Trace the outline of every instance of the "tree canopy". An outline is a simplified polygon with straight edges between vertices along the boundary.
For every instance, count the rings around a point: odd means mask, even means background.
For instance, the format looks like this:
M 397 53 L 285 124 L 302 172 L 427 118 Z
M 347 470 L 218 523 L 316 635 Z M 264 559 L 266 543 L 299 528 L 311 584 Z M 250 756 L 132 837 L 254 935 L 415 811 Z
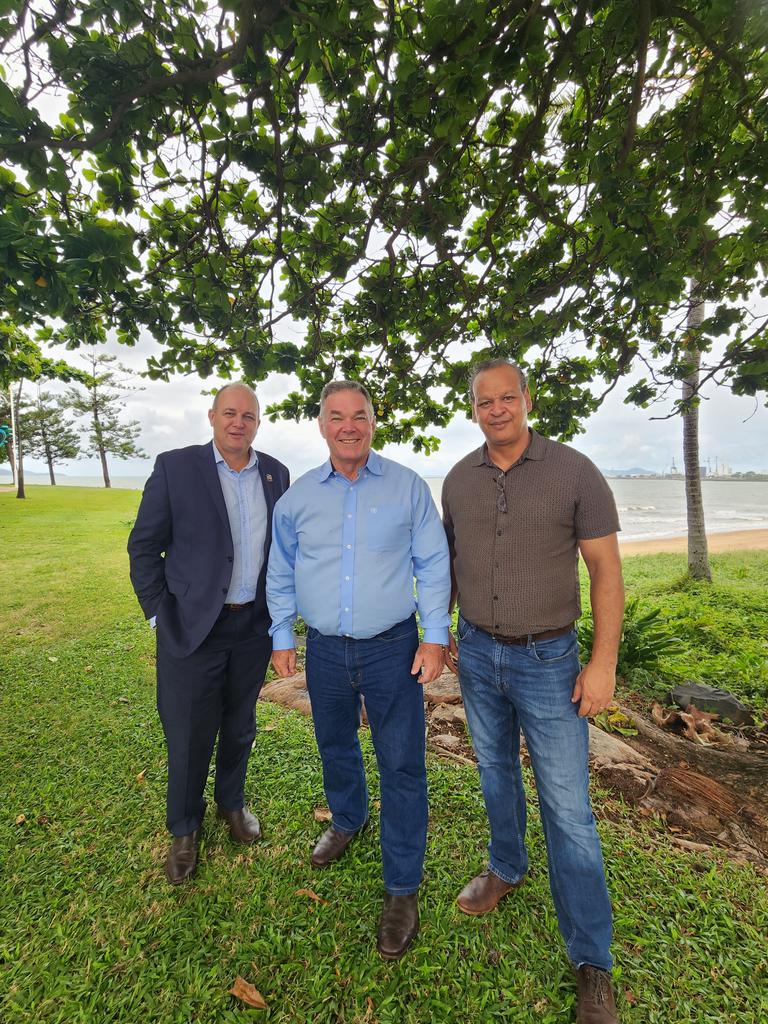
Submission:
M 149 364 L 156 378 L 181 370 L 259 380 L 276 371 L 297 373 L 302 388 L 278 406 L 288 416 L 313 415 L 322 384 L 334 374 L 364 379 L 373 392 L 383 438 L 432 445 L 423 431 L 465 405 L 466 362 L 474 349 L 515 357 L 530 370 L 540 425 L 566 439 L 616 382 L 641 360 L 653 367 L 629 394 L 641 406 L 689 371 L 693 353 L 702 353 L 702 382 L 713 377 L 744 395 L 767 386 L 766 317 L 752 299 L 765 294 L 768 248 L 768 26 L 760 0 L 408 0 L 140 0 L 0 0 L 0 32 L 8 74 L 0 86 L 0 260 L 1 312 L 14 323 L 71 346 L 103 340 L 111 330 L 128 345 L 146 331 L 163 346 Z M 691 277 L 709 313 L 695 332 L 684 330 Z M 707 358 L 717 338 L 727 338 L 723 355 Z

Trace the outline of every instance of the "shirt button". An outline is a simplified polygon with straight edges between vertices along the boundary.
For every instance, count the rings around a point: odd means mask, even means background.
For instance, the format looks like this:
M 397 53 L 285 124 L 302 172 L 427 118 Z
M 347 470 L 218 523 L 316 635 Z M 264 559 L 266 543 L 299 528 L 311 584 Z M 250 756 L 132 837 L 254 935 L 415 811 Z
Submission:
M 347 518 L 350 519 L 352 518 L 352 514 L 347 514 Z
M 350 576 L 345 576 L 345 581 L 350 581 Z
M 498 600 L 498 596 L 496 595 L 494 595 L 493 598 L 494 601 L 496 601 Z
M 344 610 L 345 612 L 349 612 L 350 609 L 347 607 L 345 607 Z
M 501 536 L 502 535 L 502 531 L 501 530 L 497 530 L 497 536 Z
M 349 550 L 351 550 L 351 544 L 347 544 L 346 547 Z

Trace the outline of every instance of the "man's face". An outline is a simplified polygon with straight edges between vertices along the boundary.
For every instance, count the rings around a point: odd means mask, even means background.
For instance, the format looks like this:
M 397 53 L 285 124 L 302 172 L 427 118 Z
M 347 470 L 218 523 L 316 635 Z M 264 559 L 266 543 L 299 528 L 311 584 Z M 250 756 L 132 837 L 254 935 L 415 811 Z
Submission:
M 527 388 L 521 389 L 518 373 L 513 367 L 502 366 L 480 372 L 473 383 L 472 417 L 479 425 L 491 448 L 511 447 L 527 441 L 527 415 L 533 405 Z
M 321 434 L 327 443 L 334 469 L 351 478 L 355 476 L 358 470 L 366 463 L 371 446 L 375 423 L 363 395 L 353 390 L 345 390 L 333 393 L 326 399 L 322 414 L 318 421 Z
M 243 388 L 232 386 L 219 395 L 217 405 L 208 412 L 209 421 L 213 429 L 213 439 L 217 449 L 225 458 L 243 459 L 247 454 L 259 426 L 259 415 L 257 402 L 252 394 Z

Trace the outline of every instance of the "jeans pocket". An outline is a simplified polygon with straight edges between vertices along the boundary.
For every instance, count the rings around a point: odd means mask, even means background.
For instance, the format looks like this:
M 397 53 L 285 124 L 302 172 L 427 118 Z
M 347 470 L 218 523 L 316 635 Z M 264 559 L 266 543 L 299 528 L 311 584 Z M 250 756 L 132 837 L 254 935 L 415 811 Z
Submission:
M 475 631 L 475 627 L 460 615 L 459 614 L 457 624 L 457 634 L 460 642 L 464 642 L 470 638 Z
M 320 634 L 318 630 L 314 627 L 308 626 L 306 635 L 307 641 L 313 640 L 317 638 Z
M 578 642 L 574 630 L 562 636 L 543 641 L 537 641 L 532 644 L 531 650 L 536 660 L 543 663 L 548 663 L 564 661 L 578 654 Z

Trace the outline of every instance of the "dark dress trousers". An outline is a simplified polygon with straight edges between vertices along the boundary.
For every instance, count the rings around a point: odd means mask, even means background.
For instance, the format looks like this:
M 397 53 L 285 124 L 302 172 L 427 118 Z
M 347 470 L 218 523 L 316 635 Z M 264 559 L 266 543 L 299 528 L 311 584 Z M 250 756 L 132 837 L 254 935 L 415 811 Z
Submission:
M 128 544 L 131 580 L 146 618 L 157 617 L 157 701 L 168 749 L 167 825 L 173 835 L 187 835 L 200 826 L 205 809 L 203 794 L 217 733 L 219 738 L 216 765 L 215 799 L 220 807 L 234 811 L 242 807 L 248 759 L 255 734 L 254 708 L 271 655 L 265 585 L 273 506 L 289 485 L 288 468 L 267 454 L 256 452 L 266 505 L 267 525 L 263 560 L 253 605 L 236 611 L 223 608 L 232 575 L 234 553 L 230 525 L 211 443 L 161 453 L 147 482 Z

